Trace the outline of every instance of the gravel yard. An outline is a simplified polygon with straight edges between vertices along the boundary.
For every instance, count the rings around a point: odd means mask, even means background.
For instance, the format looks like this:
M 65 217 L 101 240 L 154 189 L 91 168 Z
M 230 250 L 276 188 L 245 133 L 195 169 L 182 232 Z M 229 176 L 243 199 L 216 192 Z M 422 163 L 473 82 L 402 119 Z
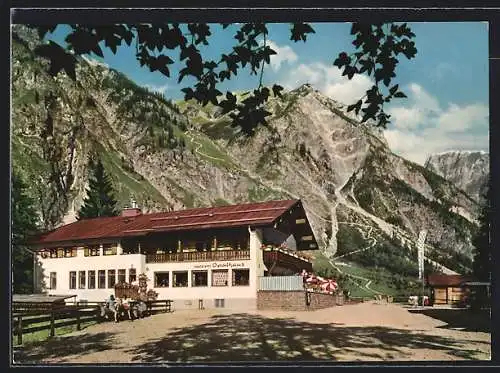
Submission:
M 222 310 L 189 310 L 155 315 L 139 320 L 116 323 L 107 322 L 91 326 L 84 330 L 55 338 L 51 341 L 23 346 L 14 356 L 15 363 L 136 363 L 258 361 L 292 360 L 312 361 L 316 360 L 339 361 L 398 361 L 423 360 L 428 361 L 475 360 L 489 360 L 491 352 L 491 335 L 484 319 L 479 321 L 469 311 L 457 310 L 413 310 L 400 305 L 371 302 L 342 306 L 309 312 L 257 311 L 238 313 Z

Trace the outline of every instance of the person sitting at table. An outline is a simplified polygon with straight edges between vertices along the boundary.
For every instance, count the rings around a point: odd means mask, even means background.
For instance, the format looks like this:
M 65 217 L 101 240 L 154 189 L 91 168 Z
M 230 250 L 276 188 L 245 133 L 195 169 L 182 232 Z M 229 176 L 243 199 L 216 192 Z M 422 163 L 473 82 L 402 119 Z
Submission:
M 118 311 L 116 306 L 116 302 L 115 298 L 113 294 L 112 293 L 106 301 L 106 306 L 110 312 L 112 312 L 114 316 L 115 322 L 118 322 Z
M 131 303 L 132 301 L 132 299 L 127 296 L 127 297 L 122 300 L 122 304 L 123 310 L 127 313 L 130 320 L 133 320 L 131 311 L 132 307 Z

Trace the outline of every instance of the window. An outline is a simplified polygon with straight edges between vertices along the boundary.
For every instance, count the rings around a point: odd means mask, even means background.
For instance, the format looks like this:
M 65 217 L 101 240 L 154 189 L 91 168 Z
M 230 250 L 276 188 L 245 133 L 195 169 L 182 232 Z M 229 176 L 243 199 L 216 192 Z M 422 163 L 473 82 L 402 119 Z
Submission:
M 92 271 L 88 271 L 88 289 L 95 289 L 96 285 L 96 277 L 95 279 L 96 274 L 94 270 L 90 270 Z
M 227 286 L 228 284 L 228 270 L 212 270 L 212 286 Z
M 129 271 L 129 283 L 131 283 L 135 281 L 136 281 L 136 269 L 132 268 L 130 268 Z
M 69 273 L 69 289 L 76 289 L 76 271 L 72 271 L 70 272 Z
M 85 289 L 86 276 L 86 272 L 84 271 L 79 271 L 79 289 Z
M 57 285 L 56 272 L 50 272 L 50 283 L 49 287 L 51 290 L 55 290 Z
M 119 269 L 118 272 L 118 283 L 125 283 L 126 281 L 126 270 L 124 269 Z
M 63 258 L 64 256 L 64 249 L 60 248 L 58 249 L 57 250 L 57 258 Z
M 50 258 L 57 258 L 58 256 L 58 250 L 56 249 L 50 249 Z
M 116 279 L 115 270 L 108 270 L 108 288 L 114 288 L 115 282 L 116 284 Z
M 232 285 L 235 286 L 248 286 L 249 284 L 249 269 L 233 269 L 232 272 Z
M 69 257 L 76 257 L 77 255 L 77 248 L 64 248 L 64 257 L 68 258 Z
M 103 245 L 103 255 L 116 255 L 117 251 L 117 247 L 110 244 L 105 244 L 107 245 Z
M 99 246 L 95 245 L 94 246 L 86 247 L 84 249 L 84 256 L 99 256 L 100 254 L 100 250 Z
M 192 286 L 208 286 L 208 271 L 192 271 Z
M 105 270 L 99 270 L 98 273 L 98 288 L 102 289 L 106 287 L 106 277 Z
M 218 308 L 224 308 L 225 303 L 224 300 L 225 299 L 215 299 L 215 307 Z
M 169 272 L 155 272 L 154 275 L 155 281 L 154 286 L 157 287 L 169 287 Z
M 180 272 L 173 272 L 173 286 L 176 287 L 187 287 L 188 285 L 188 273 L 187 271 L 184 271 Z
M 296 219 L 296 224 L 305 224 L 306 222 L 306 220 L 302 218 L 300 219 Z

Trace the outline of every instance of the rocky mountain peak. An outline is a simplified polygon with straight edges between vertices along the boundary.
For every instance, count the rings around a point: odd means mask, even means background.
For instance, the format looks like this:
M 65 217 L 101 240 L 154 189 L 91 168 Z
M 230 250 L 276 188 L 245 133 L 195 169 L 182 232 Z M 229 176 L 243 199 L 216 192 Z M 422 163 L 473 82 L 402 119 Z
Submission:
M 479 202 L 483 201 L 483 195 L 486 194 L 489 175 L 489 153 L 482 151 L 463 151 L 453 150 L 430 155 L 425 163 L 425 167 L 448 180 L 465 192 L 475 200 Z

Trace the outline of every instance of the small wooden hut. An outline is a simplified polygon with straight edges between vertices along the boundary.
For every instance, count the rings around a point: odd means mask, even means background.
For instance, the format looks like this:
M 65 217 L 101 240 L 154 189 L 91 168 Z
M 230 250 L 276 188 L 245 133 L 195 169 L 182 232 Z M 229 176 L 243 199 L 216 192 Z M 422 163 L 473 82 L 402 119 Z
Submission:
M 470 276 L 458 275 L 434 274 L 429 274 L 427 281 L 427 285 L 431 291 L 431 305 L 459 305 L 464 301 L 470 290 L 466 284 L 473 280 Z

